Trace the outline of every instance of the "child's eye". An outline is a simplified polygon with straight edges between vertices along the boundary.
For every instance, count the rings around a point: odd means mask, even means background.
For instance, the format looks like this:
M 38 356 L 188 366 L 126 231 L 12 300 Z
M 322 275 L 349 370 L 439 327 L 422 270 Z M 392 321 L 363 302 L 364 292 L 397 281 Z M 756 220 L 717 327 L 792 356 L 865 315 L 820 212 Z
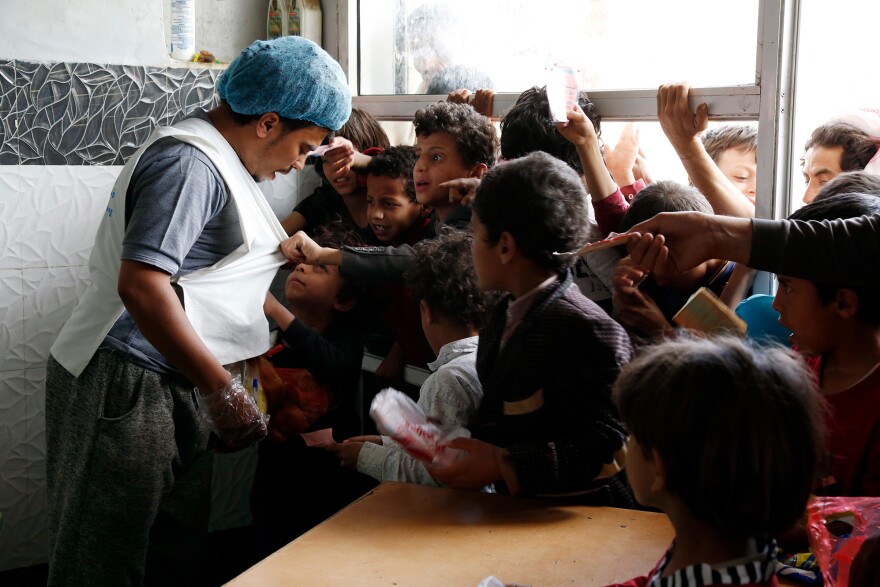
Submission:
M 734 178 L 736 179 L 743 182 L 748 181 L 749 178 L 747 177 L 742 176 L 738 176 Z
M 443 160 L 443 156 L 440 154 L 434 154 L 431 156 L 431 160 L 437 162 L 437 161 L 441 161 Z

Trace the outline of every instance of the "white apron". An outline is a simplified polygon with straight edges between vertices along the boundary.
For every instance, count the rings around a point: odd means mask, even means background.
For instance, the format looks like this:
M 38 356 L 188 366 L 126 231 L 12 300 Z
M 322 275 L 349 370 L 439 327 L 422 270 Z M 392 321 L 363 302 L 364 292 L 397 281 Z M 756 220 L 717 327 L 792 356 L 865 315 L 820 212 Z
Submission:
M 131 177 L 139 159 L 149 145 L 163 137 L 174 137 L 195 146 L 210 158 L 225 181 L 239 215 L 243 244 L 217 263 L 172 280 L 178 283 L 183 290 L 186 315 L 199 336 L 221 364 L 229 364 L 262 354 L 270 347 L 268 323 L 262 310 L 265 297 L 276 271 L 286 261 L 277 248 L 287 236 L 256 184 L 224 137 L 207 121 L 191 118 L 172 126 L 158 128 L 124 167 L 114 186 L 90 256 L 90 284 L 51 348 L 51 355 L 75 377 L 80 375 L 124 309 L 117 292 L 124 227 L 125 198 Z

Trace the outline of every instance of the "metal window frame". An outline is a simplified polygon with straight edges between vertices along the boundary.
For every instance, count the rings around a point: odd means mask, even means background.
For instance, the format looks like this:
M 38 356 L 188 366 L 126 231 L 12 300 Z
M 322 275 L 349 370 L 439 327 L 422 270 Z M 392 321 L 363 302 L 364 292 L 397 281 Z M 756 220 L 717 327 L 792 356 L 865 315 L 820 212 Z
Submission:
M 760 0 L 757 39 L 755 84 L 720 87 L 701 87 L 692 89 L 693 104 L 707 102 L 712 120 L 759 121 L 756 217 L 761 218 L 779 218 L 786 215 L 790 205 L 790 168 L 792 164 L 793 109 L 797 58 L 799 0 Z M 380 120 L 410 120 L 417 109 L 445 98 L 441 96 L 412 95 L 360 96 L 357 90 L 359 80 L 358 25 L 359 0 L 336 0 L 337 45 L 332 48 L 347 74 L 353 89 L 353 105 L 369 112 Z M 630 90 L 592 90 L 590 96 L 606 120 L 656 120 L 656 89 L 634 89 Z M 512 106 L 519 93 L 500 93 L 495 96 L 495 111 L 502 112 Z M 756 283 L 756 290 L 771 293 L 773 288 L 766 275 Z

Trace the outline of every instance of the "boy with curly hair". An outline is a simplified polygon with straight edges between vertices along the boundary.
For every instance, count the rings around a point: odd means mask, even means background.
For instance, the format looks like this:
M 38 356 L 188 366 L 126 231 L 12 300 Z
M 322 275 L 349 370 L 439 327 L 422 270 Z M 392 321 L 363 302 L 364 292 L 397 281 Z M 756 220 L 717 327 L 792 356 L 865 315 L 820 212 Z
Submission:
M 438 358 L 428 365 L 433 372 L 421 386 L 418 403 L 429 418 L 437 423 L 448 434 L 469 425 L 475 414 L 483 395 L 476 368 L 477 335 L 489 306 L 490 296 L 478 288 L 471 252 L 472 236 L 465 231 L 449 231 L 437 238 L 416 244 L 413 265 L 406 275 L 406 282 L 414 299 L 418 299 L 424 333 Z M 348 439 L 332 448 L 343 464 L 382 481 L 398 481 L 438 485 L 421 462 L 405 453 L 400 446 L 388 437 L 362 436 Z

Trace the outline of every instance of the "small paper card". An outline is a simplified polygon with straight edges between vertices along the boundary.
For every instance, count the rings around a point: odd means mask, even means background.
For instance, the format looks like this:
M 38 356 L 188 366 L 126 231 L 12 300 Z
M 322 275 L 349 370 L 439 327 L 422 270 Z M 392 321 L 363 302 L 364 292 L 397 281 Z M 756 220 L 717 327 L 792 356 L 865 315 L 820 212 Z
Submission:
M 302 433 L 301 436 L 304 440 L 307 446 L 314 447 L 322 447 L 336 444 L 332 434 L 332 428 L 325 428 L 318 431 Z
M 702 287 L 693 294 L 673 318 L 675 323 L 685 328 L 709 334 L 725 331 L 745 336 L 747 329 L 747 324 L 728 307 L 709 289 Z
M 572 109 L 578 100 L 578 86 L 575 68 L 564 65 L 555 65 L 548 71 L 547 94 L 550 110 L 551 118 L 558 122 L 567 122 L 567 111 Z

